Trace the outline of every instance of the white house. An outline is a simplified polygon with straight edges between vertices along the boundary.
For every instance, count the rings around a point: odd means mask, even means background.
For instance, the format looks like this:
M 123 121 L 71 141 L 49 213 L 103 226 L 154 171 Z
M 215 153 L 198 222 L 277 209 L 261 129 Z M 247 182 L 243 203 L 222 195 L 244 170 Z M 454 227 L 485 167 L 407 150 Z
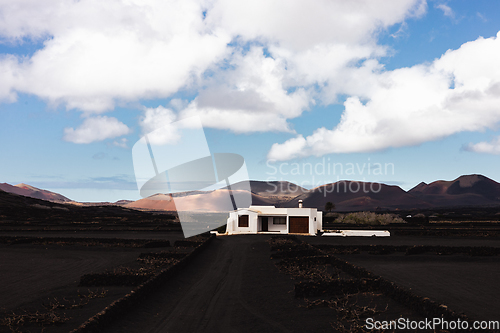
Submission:
M 228 235 L 237 234 L 278 233 L 284 234 L 291 233 L 295 233 L 315 235 L 317 231 L 322 229 L 322 212 L 314 208 L 302 208 L 302 202 L 299 200 L 299 208 L 277 208 L 273 206 L 251 206 L 248 208 L 244 208 L 231 212 L 227 221 L 227 231 Z

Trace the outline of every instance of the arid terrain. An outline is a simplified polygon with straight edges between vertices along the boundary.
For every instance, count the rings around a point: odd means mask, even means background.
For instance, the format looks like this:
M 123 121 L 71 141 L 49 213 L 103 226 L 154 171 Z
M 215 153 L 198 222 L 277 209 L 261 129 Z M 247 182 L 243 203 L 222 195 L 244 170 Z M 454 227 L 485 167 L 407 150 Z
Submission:
M 437 181 L 427 184 L 422 182 L 407 192 L 398 186 L 354 181 L 340 181 L 335 183 L 327 184 L 308 190 L 290 182 L 268 181 L 251 181 L 251 196 L 253 205 L 274 205 L 278 207 L 296 207 L 299 200 L 303 200 L 304 206 L 324 209 L 326 202 L 335 202 L 336 210 L 341 212 L 365 210 L 433 209 L 441 207 L 452 207 L 500 205 L 500 184 L 493 180 L 481 175 L 465 175 L 451 181 Z M 210 211 L 213 207 L 208 203 L 217 203 L 220 208 L 220 203 L 228 189 L 223 189 L 206 192 L 201 191 L 179 194 L 174 198 L 184 207 Z M 176 210 L 170 197 L 160 194 L 125 204 L 124 207 L 144 209 L 167 210 Z M 231 188 L 235 196 L 242 195 L 245 191 L 240 184 L 233 184 Z
M 380 226 L 335 224 L 336 213 L 325 214 L 324 229 L 349 229 L 364 228 L 387 229 L 392 235 L 386 238 L 256 235 L 211 237 L 207 234 L 185 240 L 175 215 L 164 212 L 139 211 L 119 206 L 83 206 L 40 200 L 0 191 L 0 258 L 3 268 L 0 274 L 1 312 L 0 332 L 305 332 L 364 332 L 367 318 L 382 321 L 402 319 L 417 320 L 439 317 L 449 320 L 498 321 L 500 289 L 497 282 L 500 264 L 500 206 L 478 206 L 400 210 L 391 212 L 406 218 L 408 222 Z M 407 218 L 420 215 L 427 219 Z
M 231 194 L 236 197 L 249 194 L 253 205 L 273 205 L 277 207 L 297 207 L 298 201 L 302 200 L 305 206 L 323 209 L 327 202 L 335 202 L 336 211 L 341 212 L 368 210 L 399 210 L 448 208 L 453 207 L 496 206 L 500 205 L 500 183 L 482 175 L 464 175 L 450 181 L 439 180 L 428 184 L 422 182 L 406 192 L 398 186 L 379 183 L 372 183 L 356 181 L 340 181 L 319 186 L 309 190 L 292 183 L 284 181 L 250 181 L 250 194 L 246 183 L 237 183 L 230 186 Z M 191 191 L 172 194 L 158 193 L 136 201 L 120 200 L 114 203 L 105 202 L 95 203 L 75 202 L 59 194 L 24 184 L 11 185 L 3 183 L 0 187 L 3 191 L 29 197 L 51 201 L 55 203 L 71 203 L 78 206 L 121 206 L 134 209 L 176 212 L 176 203 L 187 210 L 198 211 L 214 211 L 214 209 L 233 210 L 232 205 L 225 203 L 229 188 L 223 188 L 211 191 Z
M 156 286 L 153 291 L 120 310 L 120 314 L 98 322 L 106 332 L 261 332 L 302 332 L 311 328 L 314 332 L 354 331 L 363 325 L 368 316 L 381 320 L 393 320 L 402 316 L 414 320 L 446 315 L 473 320 L 498 320 L 498 298 L 500 291 L 497 282 L 499 270 L 500 237 L 458 237 L 393 235 L 389 238 L 283 237 L 268 235 L 229 236 L 215 238 L 195 257 L 175 274 Z M 136 247 L 140 242 L 78 244 L 84 238 L 75 238 L 74 242 L 2 244 L 2 262 L 6 268 L 1 275 L 3 320 L 2 332 L 16 331 L 5 325 L 6 319 L 16 319 L 12 314 L 48 313 L 47 304 L 59 305 L 55 312 L 61 322 L 30 323 L 27 316 L 21 329 L 37 332 L 69 332 L 129 293 L 138 286 L 121 282 L 114 284 L 106 280 L 82 286 L 82 277 L 87 274 L 115 272 L 117 267 L 137 268 L 137 260 L 144 253 L 191 253 L 192 247 L 177 246 L 153 248 Z M 387 291 L 377 277 L 363 277 L 337 261 L 360 267 L 411 293 L 414 298 L 401 299 Z M 433 301 L 436 308 L 450 310 L 444 313 L 422 312 L 421 302 Z M 163 235 L 162 239 L 181 240 L 174 231 L 171 236 Z M 483 253 L 469 253 L 475 249 L 489 249 Z M 411 254 L 411 249 L 423 248 L 421 253 Z M 94 295 L 89 300 L 81 299 L 82 295 Z M 433 247 L 439 247 L 442 253 L 434 252 Z

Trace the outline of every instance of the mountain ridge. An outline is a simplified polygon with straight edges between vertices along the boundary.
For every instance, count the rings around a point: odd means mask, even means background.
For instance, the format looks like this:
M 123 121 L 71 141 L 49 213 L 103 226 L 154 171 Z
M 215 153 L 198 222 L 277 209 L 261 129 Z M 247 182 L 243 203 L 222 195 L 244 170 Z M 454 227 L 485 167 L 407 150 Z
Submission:
M 43 200 L 54 202 L 63 203 L 67 203 L 72 202 L 72 200 L 60 194 L 46 190 L 40 189 L 33 186 L 22 183 L 16 185 L 12 185 L 5 183 L 0 183 L 0 189 L 6 192 Z
M 298 200 L 302 200 L 304 207 L 313 207 L 323 210 L 327 201 L 335 203 L 336 211 L 416 209 L 478 205 L 500 205 L 500 184 L 489 178 L 481 175 L 473 174 L 471 175 L 463 175 L 451 181 L 438 180 L 430 183 L 421 182 L 413 188 L 406 191 L 395 185 L 344 180 L 319 186 L 310 190 L 305 189 L 293 183 L 280 181 L 250 181 L 252 205 L 273 205 L 279 207 L 298 207 Z M 204 193 L 200 192 L 196 193 L 198 197 L 194 200 L 193 194 L 179 195 L 174 195 L 175 201 L 180 200 L 181 206 L 191 206 L 185 201 L 192 200 L 192 210 L 196 206 L 195 202 L 203 198 L 209 200 L 216 196 L 217 191 L 227 191 L 227 187 L 221 189 Z M 153 205 L 155 210 L 163 205 L 173 209 L 172 203 L 150 202 L 159 198 L 143 198 L 125 206 L 132 208 L 147 209 Z M 230 186 L 232 190 L 237 191 L 244 187 L 244 183 L 237 183 Z M 268 190 L 272 188 L 277 189 L 275 193 Z
M 304 207 L 313 207 L 323 210 L 327 202 L 334 202 L 337 211 L 417 209 L 444 207 L 494 205 L 500 205 L 500 183 L 480 174 L 461 175 L 453 180 L 439 180 L 429 183 L 422 182 L 407 191 L 395 185 L 347 180 L 322 185 L 310 190 L 305 189 L 293 183 L 285 181 L 263 181 L 249 180 L 252 205 L 273 205 L 279 207 L 298 207 L 298 200 L 302 200 Z M 121 200 L 114 204 L 133 209 L 174 211 L 179 207 L 186 208 L 191 210 L 210 211 L 217 207 L 224 207 L 224 210 L 232 210 L 232 203 L 227 200 L 228 186 L 214 191 L 197 191 L 169 194 L 158 194 L 134 201 Z M 85 205 L 86 203 L 74 202 L 62 195 L 25 184 L 14 186 L 2 183 L 0 189 L 21 195 L 27 191 L 32 195 L 41 193 L 46 198 L 61 198 L 68 201 L 57 201 L 53 199 L 48 201 Z M 231 192 L 234 196 L 245 195 L 248 189 L 248 185 L 245 181 L 230 185 Z M 34 197 L 38 199 L 47 200 L 39 197 Z M 102 203 L 103 206 L 111 203 Z M 170 200 L 173 195 L 174 201 Z

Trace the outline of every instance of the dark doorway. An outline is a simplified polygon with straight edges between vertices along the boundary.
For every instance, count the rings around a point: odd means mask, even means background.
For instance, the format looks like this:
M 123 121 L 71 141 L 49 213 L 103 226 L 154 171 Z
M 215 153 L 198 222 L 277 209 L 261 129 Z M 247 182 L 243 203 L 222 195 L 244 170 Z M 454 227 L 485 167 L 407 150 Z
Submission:
M 262 232 L 263 231 L 268 231 L 268 217 L 261 217 Z

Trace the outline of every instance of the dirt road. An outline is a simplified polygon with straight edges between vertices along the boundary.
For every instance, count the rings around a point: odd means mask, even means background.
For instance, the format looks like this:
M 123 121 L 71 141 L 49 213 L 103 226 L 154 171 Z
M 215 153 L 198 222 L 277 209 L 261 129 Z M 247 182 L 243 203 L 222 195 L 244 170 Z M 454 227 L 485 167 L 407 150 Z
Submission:
M 244 236 L 218 237 L 177 276 L 153 296 L 115 322 L 107 331 L 114 332 L 247 332 L 332 332 L 330 322 L 335 320 L 334 312 L 328 308 L 311 311 L 299 306 L 301 302 L 293 297 L 293 282 L 286 274 L 281 274 L 270 259 L 270 251 L 266 240 L 270 237 L 250 235 Z

